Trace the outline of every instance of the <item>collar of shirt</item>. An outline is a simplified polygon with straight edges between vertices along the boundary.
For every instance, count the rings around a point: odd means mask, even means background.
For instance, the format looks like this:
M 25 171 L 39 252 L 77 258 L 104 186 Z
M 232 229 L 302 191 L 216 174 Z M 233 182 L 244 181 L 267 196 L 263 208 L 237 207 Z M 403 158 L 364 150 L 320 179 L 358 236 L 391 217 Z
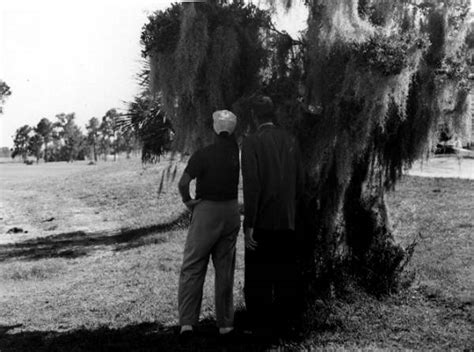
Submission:
M 269 126 L 273 126 L 273 127 L 275 126 L 273 122 L 267 122 L 260 124 L 257 129 L 260 130 L 262 128 Z

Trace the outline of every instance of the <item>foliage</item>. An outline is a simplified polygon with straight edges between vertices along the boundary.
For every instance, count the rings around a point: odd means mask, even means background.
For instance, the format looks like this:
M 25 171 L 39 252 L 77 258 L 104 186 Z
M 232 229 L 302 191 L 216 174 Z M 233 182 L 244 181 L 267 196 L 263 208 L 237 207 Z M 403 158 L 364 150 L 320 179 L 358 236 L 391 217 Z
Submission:
M 152 88 L 160 93 L 164 112 L 176 130 L 181 132 L 175 135 L 173 145 L 176 150 L 188 152 L 207 143 L 212 138 L 211 123 L 211 113 L 218 109 L 230 108 L 240 98 L 259 87 L 260 83 L 260 69 L 266 58 L 266 51 L 260 39 L 262 30 L 269 27 L 269 15 L 252 4 L 245 5 L 241 2 L 233 2 L 225 5 L 207 5 L 202 3 L 179 5 L 172 5 L 172 9 L 157 13 L 143 29 L 142 40 L 145 47 L 143 54 L 150 59 L 151 70 L 150 74 Z M 179 36 L 169 28 L 179 28 Z M 157 43 L 168 43 L 167 47 Z
M 320 116 L 303 115 L 302 124 L 305 128 L 297 130 L 309 165 L 308 173 L 314 188 L 314 202 L 320 205 L 320 210 L 312 213 L 322 219 L 319 225 L 331 245 L 327 250 L 333 253 L 332 258 L 351 258 L 351 267 L 357 269 L 370 290 L 376 282 L 388 288 L 393 284 L 398 273 L 397 263 L 404 255 L 393 242 L 387 217 L 381 215 L 388 211 L 382 206 L 385 191 L 393 186 L 406 168 L 427 149 L 432 134 L 437 128 L 441 110 L 462 117 L 464 105 L 448 106 L 449 98 L 459 93 L 459 77 L 445 75 L 444 81 L 439 79 L 437 71 L 443 64 L 449 62 L 447 55 L 456 52 L 463 41 L 461 31 L 456 32 L 455 27 L 464 21 L 449 5 L 426 8 L 424 12 L 414 11 L 413 4 L 385 8 L 392 18 L 404 19 L 397 22 L 359 17 L 360 11 L 348 10 L 342 2 L 320 1 L 308 28 L 308 104 L 322 107 Z M 334 28 L 334 24 L 324 20 L 342 15 L 345 29 Z M 465 94 L 461 93 L 454 101 L 465 101 Z M 390 269 L 388 273 L 377 272 L 381 267 Z M 379 12 L 379 18 L 388 17 Z M 316 253 L 316 257 L 324 254 Z
M 11 91 L 9 85 L 8 87 L 7 83 L 2 80 L 0 80 L 0 116 L 3 112 L 3 105 L 5 101 L 6 98 L 11 95 Z
M 38 162 L 42 155 L 42 152 L 43 140 L 42 136 L 36 133 L 29 139 L 28 151 L 29 153 L 30 154 L 35 157 L 37 162 Z
M 120 116 L 116 110 L 117 109 L 109 109 L 102 118 L 102 121 L 99 127 L 101 134 L 102 140 L 102 144 L 105 150 L 105 155 L 108 154 L 109 149 L 112 149 L 113 156 L 115 161 L 118 150 L 118 140 L 119 122 Z
M 14 138 L 14 149 L 12 154 L 12 158 L 14 158 L 18 155 L 22 156 L 23 161 L 26 161 L 28 155 L 30 135 L 32 131 L 32 127 L 25 125 L 16 130 Z
M 429 15 L 426 26 L 429 30 L 430 40 L 437 43 L 441 42 L 442 46 L 438 45 L 439 52 L 444 53 L 443 57 L 434 61 L 426 60 L 432 76 L 423 78 L 432 80 L 434 85 L 434 90 L 431 97 L 435 102 L 433 113 L 437 118 L 435 123 L 439 126 L 448 126 L 451 134 L 458 135 L 462 135 L 462 127 L 465 123 L 466 119 L 470 114 L 469 106 L 467 97 L 470 89 L 469 74 L 466 57 L 467 57 L 467 47 L 465 44 L 465 39 L 468 31 L 468 27 L 466 23 L 468 11 L 468 6 L 462 1 L 452 1 L 447 3 L 442 12 L 442 24 L 440 27 L 445 31 L 441 34 L 443 38 L 439 40 L 440 32 L 434 28 L 433 22 L 437 24 L 440 16 Z M 432 47 L 427 58 L 440 56 L 433 53 Z
M 125 128 L 121 127 L 121 131 L 118 135 L 118 151 L 121 152 L 125 152 L 127 158 L 130 158 L 130 156 L 133 150 L 137 149 L 138 145 L 138 141 L 136 137 L 136 134 L 134 130 L 130 128 Z
M 84 159 L 84 153 L 82 148 L 84 143 L 84 137 L 79 127 L 75 122 L 75 113 L 66 114 L 62 113 L 57 115 L 56 116 L 57 120 L 56 126 L 60 128 L 59 135 L 63 142 L 63 145 L 61 149 L 62 159 L 71 162 L 78 159 Z
M 338 272 L 348 272 L 344 268 L 348 264 L 352 272 L 369 290 L 386 293 L 396 286 L 402 264 L 409 254 L 394 242 L 383 195 L 397 183 L 403 170 L 427 151 L 440 122 L 447 121 L 456 129 L 467 113 L 467 72 L 465 62 L 465 40 L 468 3 L 464 0 L 434 1 L 317 0 L 305 2 L 309 9 L 308 27 L 298 41 L 272 27 L 270 13 L 242 3 L 173 5 L 170 10 L 156 13 L 143 30 L 144 55 L 150 59 L 151 88 L 161 99 L 165 116 L 171 120 L 176 134 L 173 149 L 189 152 L 209 142 L 211 113 L 214 109 L 231 107 L 239 116 L 239 134 L 252 128 L 251 95 L 262 91 L 275 99 L 278 122 L 298 136 L 305 161 L 307 178 L 305 202 L 301 211 L 307 251 L 303 259 L 310 289 L 333 286 Z
M 159 161 L 160 156 L 167 151 L 169 151 L 173 135 L 173 131 L 170 120 L 165 116 L 160 97 L 151 93 L 149 85 L 150 83 L 150 70 L 149 65 L 146 61 L 141 73 L 138 77 L 141 90 L 135 97 L 134 100 L 128 103 L 127 113 L 123 114 L 120 125 L 124 136 L 140 142 L 142 151 L 141 158 L 143 163 L 154 162 Z
M 399 33 L 388 36 L 377 32 L 366 41 L 361 43 L 355 43 L 354 48 L 356 59 L 361 65 L 381 72 L 383 76 L 397 75 L 401 73 L 403 69 L 407 67 L 409 63 L 409 52 L 415 45 L 421 48 L 427 47 L 425 38 L 416 38 L 411 37 L 405 33 Z
M 12 149 L 11 151 L 9 147 L 0 147 L 0 157 L 3 158 L 9 158 L 11 155 Z
M 141 158 L 143 163 L 158 161 L 160 156 L 169 149 L 172 138 L 172 127 L 170 121 L 165 117 L 160 103 L 158 99 L 153 99 L 153 97 L 145 93 L 141 96 L 135 97 L 134 101 L 129 103 L 128 114 L 129 121 L 126 126 L 131 126 L 133 130 L 136 134 L 142 145 L 142 154 Z M 125 130 L 132 130 L 129 127 Z
M 144 25 L 141 35 L 141 41 L 144 47 L 142 54 L 145 57 L 149 56 L 153 51 L 162 52 L 168 52 L 172 53 L 176 48 L 179 38 L 180 21 L 182 13 L 182 6 L 174 4 L 171 7 L 163 11 L 159 11 L 147 18 L 149 22 Z
M 18 129 L 15 136 L 15 150 L 12 156 L 21 155 L 25 160 L 28 155 L 33 155 L 38 159 L 43 157 L 45 162 L 54 161 L 66 161 L 83 160 L 89 156 L 96 161 L 99 154 L 103 152 L 105 160 L 110 150 L 115 154 L 123 152 L 129 157 L 131 152 L 136 149 L 135 134 L 129 130 L 121 128 L 122 116 L 114 109 L 109 109 L 105 114 L 101 122 L 95 117 L 91 118 L 86 125 L 87 135 L 83 135 L 82 131 L 75 121 L 75 113 L 66 114 L 62 113 L 56 115 L 56 121 L 52 122 L 47 118 L 42 118 L 34 128 L 25 129 L 25 127 Z
M 97 146 L 99 135 L 99 121 L 96 117 L 92 117 L 89 121 L 86 127 L 87 134 L 86 141 L 88 144 L 92 149 L 92 155 L 95 162 L 97 162 Z
M 474 49 L 474 22 L 471 22 L 469 25 L 468 31 L 466 37 L 466 45 L 468 49 Z M 471 61 L 472 61 L 472 59 L 470 57 L 469 61 Z M 472 64 L 472 62 L 471 62 L 471 66 Z
M 42 118 L 37 125 L 35 129 L 35 132 L 42 137 L 42 140 L 44 144 L 44 159 L 46 163 L 49 159 L 48 150 L 48 146 L 52 138 L 53 128 L 53 123 L 46 118 Z

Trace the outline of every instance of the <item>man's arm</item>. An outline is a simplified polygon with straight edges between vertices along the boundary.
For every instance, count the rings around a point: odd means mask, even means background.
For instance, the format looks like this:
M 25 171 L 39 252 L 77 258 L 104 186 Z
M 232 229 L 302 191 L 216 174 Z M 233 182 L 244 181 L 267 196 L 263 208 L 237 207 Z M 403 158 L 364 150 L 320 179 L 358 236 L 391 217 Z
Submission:
M 190 175 L 185 171 L 184 171 L 182 176 L 178 184 L 178 188 L 183 202 L 189 210 L 193 210 L 194 206 L 200 202 L 200 199 L 192 199 L 190 195 L 189 188 L 190 183 L 192 179 Z
M 305 179 L 301 153 L 298 142 L 295 138 L 294 141 L 295 145 L 295 149 L 296 173 L 296 199 L 301 199 L 304 191 Z
M 183 203 L 185 203 L 190 200 L 191 200 L 190 191 L 189 193 L 190 183 L 192 179 L 186 171 L 184 171 L 179 181 L 178 186 L 179 192 L 181 196 Z
M 180 194 L 182 198 L 183 203 L 192 211 L 195 205 L 200 202 L 200 199 L 193 200 L 190 195 L 189 188 L 191 180 L 197 178 L 202 171 L 203 165 L 202 157 L 199 151 L 193 154 L 189 160 L 186 168 L 184 171 L 178 184 L 178 189 Z

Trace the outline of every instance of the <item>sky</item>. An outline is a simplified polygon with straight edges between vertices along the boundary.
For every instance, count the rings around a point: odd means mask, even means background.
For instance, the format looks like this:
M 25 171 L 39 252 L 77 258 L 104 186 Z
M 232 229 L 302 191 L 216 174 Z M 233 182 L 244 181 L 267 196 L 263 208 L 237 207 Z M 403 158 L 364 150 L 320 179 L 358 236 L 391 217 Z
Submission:
M 141 56 L 140 35 L 142 26 L 147 20 L 147 16 L 157 10 L 164 9 L 172 3 L 168 0 L 87 0 L 75 1 L 53 0 L 0 0 L 0 78 L 10 86 L 12 93 L 4 105 L 4 114 L 0 116 L 0 146 L 13 147 L 13 136 L 17 128 L 27 124 L 34 127 L 44 116 L 53 122 L 56 114 L 75 112 L 76 121 L 83 131 L 88 120 L 93 117 L 101 118 L 109 108 L 125 109 L 124 101 L 130 101 L 139 89 L 135 76 L 140 70 L 142 60 Z M 304 24 L 304 14 L 298 13 L 279 21 L 291 30 L 296 23 Z
M 0 146 L 13 147 L 13 136 L 17 128 L 27 124 L 34 127 L 44 116 L 53 122 L 56 114 L 75 112 L 76 121 L 83 131 L 88 120 L 93 117 L 101 118 L 109 108 L 125 109 L 124 101 L 130 101 L 139 89 L 136 78 L 142 63 L 140 40 L 141 28 L 147 20 L 147 16 L 157 10 L 164 9 L 172 3 L 168 0 L 87 0 L 75 1 L 53 0 L 0 0 L 0 78 L 10 86 L 12 93 L 4 105 L 4 114 L 0 116 Z M 305 25 L 306 14 L 302 11 L 295 10 L 280 18 L 277 26 L 293 35 Z
M 135 0 L 131 1 L 95 0 L 68 1 L 58 0 L 1 0 L 0 5 L 0 78 L 10 86 L 12 93 L 4 105 L 4 114 L 0 116 L 0 146 L 12 146 L 12 136 L 17 128 L 25 124 L 36 125 L 42 117 L 46 117 L 53 121 L 56 114 L 75 112 L 77 121 L 83 130 L 86 123 L 91 117 L 102 117 L 109 108 L 124 108 L 123 101 L 131 100 L 138 88 L 135 78 L 140 69 L 140 46 L 139 41 L 141 28 L 147 19 L 147 13 L 169 5 L 169 1 L 161 0 Z

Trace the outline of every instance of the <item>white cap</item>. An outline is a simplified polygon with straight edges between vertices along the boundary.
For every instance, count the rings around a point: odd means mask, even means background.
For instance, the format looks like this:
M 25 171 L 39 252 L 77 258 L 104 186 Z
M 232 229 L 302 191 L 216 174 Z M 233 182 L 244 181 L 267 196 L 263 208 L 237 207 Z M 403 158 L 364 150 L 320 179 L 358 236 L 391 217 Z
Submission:
M 237 122 L 237 118 L 231 111 L 225 110 L 218 110 L 213 113 L 213 126 L 214 130 L 218 135 L 222 132 L 227 132 L 231 135 L 233 133 Z

